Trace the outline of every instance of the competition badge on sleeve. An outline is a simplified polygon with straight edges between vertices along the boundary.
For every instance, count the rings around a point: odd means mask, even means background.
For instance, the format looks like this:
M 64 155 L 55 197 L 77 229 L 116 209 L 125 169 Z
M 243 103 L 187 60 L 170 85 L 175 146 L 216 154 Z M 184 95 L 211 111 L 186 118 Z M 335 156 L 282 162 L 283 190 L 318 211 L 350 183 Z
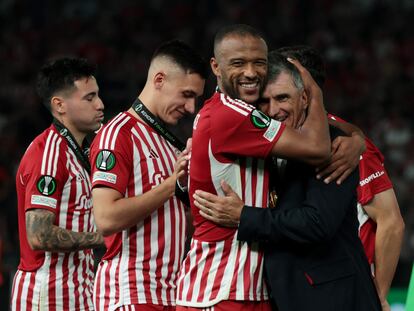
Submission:
M 56 190 L 56 180 L 51 176 L 45 175 L 40 177 L 37 183 L 37 188 L 40 193 L 44 195 L 49 196 L 53 194 Z
M 263 129 L 269 127 L 269 126 L 271 122 L 270 118 L 265 114 L 259 110 L 256 109 L 251 112 L 251 120 L 253 124 L 256 128 Z
M 116 162 L 115 157 L 115 156 L 111 151 L 107 150 L 101 150 L 98 155 L 96 159 L 96 168 L 103 171 L 108 171 L 112 169 L 115 165 Z

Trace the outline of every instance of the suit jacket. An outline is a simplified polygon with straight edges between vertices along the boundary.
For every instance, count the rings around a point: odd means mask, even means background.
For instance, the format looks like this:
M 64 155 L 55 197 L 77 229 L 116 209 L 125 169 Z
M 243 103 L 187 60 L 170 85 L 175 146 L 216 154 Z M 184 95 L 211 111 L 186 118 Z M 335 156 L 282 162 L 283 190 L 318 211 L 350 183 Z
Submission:
M 276 305 L 279 311 L 301 311 L 305 310 L 330 311 L 364 311 L 381 310 L 381 306 L 362 245 L 358 236 L 358 224 L 356 212 L 357 197 L 356 190 L 359 178 L 357 169 L 339 186 L 334 183 L 326 184 L 316 179 L 314 167 L 290 159 L 286 165 L 283 182 L 280 186 L 276 208 L 263 208 L 243 207 L 237 239 L 245 241 L 262 241 L 265 253 L 264 266 L 267 285 L 271 293 L 272 302 Z M 338 137 L 339 131 L 331 127 L 331 137 Z

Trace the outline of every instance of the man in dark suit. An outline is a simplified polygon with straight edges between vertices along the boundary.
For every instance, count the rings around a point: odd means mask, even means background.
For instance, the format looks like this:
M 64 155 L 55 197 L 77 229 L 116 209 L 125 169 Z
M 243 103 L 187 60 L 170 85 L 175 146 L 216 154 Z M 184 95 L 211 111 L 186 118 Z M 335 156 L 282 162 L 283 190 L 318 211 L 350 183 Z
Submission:
M 382 310 L 370 272 L 368 263 L 358 236 L 358 225 L 356 213 L 356 189 L 358 182 L 358 171 L 356 170 L 340 185 L 333 183 L 327 184 L 315 178 L 315 169 L 309 165 L 291 160 L 287 161 L 279 159 L 275 161 L 275 184 L 278 195 L 276 208 L 263 209 L 245 206 L 227 184 L 221 183 L 227 197 L 219 197 L 197 190 L 194 197 L 202 215 L 211 221 L 226 226 L 238 226 L 238 239 L 244 241 L 261 241 L 265 252 L 265 272 L 275 310 L 284 311 L 306 310 L 331 311 L 347 310 L 351 311 L 364 310 Z M 277 53 L 269 53 L 268 83 L 263 95 L 264 101 L 259 107 L 271 117 L 285 122 L 288 126 L 299 128 L 306 118 L 306 96 L 298 73 L 293 66 Z M 336 128 L 331 128 L 331 139 L 341 134 Z

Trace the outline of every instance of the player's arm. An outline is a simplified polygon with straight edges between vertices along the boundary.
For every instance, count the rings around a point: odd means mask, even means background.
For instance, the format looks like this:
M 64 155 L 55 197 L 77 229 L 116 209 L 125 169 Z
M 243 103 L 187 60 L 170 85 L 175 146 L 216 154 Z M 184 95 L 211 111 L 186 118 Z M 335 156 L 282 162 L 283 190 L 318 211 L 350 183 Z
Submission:
M 180 156 L 177 160 L 174 173 L 154 188 L 140 195 L 133 197 L 125 198 L 123 194 L 116 190 L 108 187 L 94 187 L 92 191 L 95 221 L 98 229 L 105 237 L 131 227 L 148 217 L 151 213 L 163 205 L 168 199 L 174 195 L 177 179 L 181 177 L 187 167 L 188 155 Z
M 375 244 L 375 281 L 380 299 L 382 303 L 386 302 L 386 298 L 395 272 L 399 257 L 403 238 L 404 226 L 404 222 L 402 218 L 397 200 L 393 189 L 389 189 L 380 193 L 376 194 L 370 202 L 363 206 L 369 217 L 373 219 L 377 224 Z
M 104 245 L 103 237 L 100 233 L 94 232 L 76 232 L 64 229 L 54 225 L 56 215 L 52 212 L 44 209 L 31 209 L 26 211 L 25 217 L 26 219 L 26 228 L 28 243 L 33 250 L 37 250 L 57 252 L 71 252 L 91 248 L 99 247 Z
M 298 130 L 286 127 L 278 140 L 273 147 L 271 153 L 276 156 L 288 158 L 294 158 L 299 159 L 312 165 L 321 165 L 329 160 L 330 154 L 331 143 L 329 134 L 327 117 L 323 105 L 323 99 L 322 92 L 309 73 L 298 61 L 292 59 L 292 62 L 298 69 L 300 73 L 309 99 L 308 114 L 303 126 Z
M 332 143 L 331 149 L 332 155 L 331 159 L 328 163 L 321 166 L 317 169 L 317 178 L 324 178 L 324 182 L 328 183 L 335 180 L 339 185 L 355 169 L 359 162 L 360 156 L 366 149 L 365 136 L 359 128 L 352 124 L 345 122 L 341 122 L 328 118 L 329 125 L 330 124 L 344 132 L 348 136 L 338 136 Z

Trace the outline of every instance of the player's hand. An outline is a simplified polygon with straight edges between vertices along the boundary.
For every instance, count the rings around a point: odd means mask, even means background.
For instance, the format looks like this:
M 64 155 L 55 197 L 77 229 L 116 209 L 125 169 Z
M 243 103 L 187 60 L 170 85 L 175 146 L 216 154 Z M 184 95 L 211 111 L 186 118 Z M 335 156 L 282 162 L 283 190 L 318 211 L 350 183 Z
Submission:
M 309 102 L 311 102 L 310 99 L 313 97 L 319 96 L 322 97 L 322 92 L 320 88 L 315 81 L 307 69 L 301 65 L 301 63 L 297 60 L 293 58 L 287 58 L 287 60 L 293 64 L 298 70 L 301 76 L 303 82 L 304 88 L 308 95 L 309 99 Z
M 365 143 L 360 136 L 356 135 L 351 137 L 340 136 L 336 138 L 332 143 L 331 151 L 332 155 L 330 162 L 323 166 L 316 169 L 317 173 L 317 178 L 319 179 L 323 178 L 325 183 L 329 183 L 336 180 L 337 185 L 342 183 L 352 172 L 357 166 Z
M 186 148 L 180 153 L 174 166 L 174 173 L 176 177 L 176 181 L 178 182 L 180 186 L 184 187 L 187 185 L 188 177 L 188 168 L 191 150 L 192 143 L 192 139 L 191 138 L 187 140 Z
M 208 220 L 225 227 L 237 227 L 239 223 L 241 213 L 244 203 L 240 198 L 226 182 L 222 181 L 221 184 L 221 188 L 226 196 L 224 197 L 219 196 L 200 190 L 196 190 L 193 196 L 195 206 L 200 209 L 200 215 Z

